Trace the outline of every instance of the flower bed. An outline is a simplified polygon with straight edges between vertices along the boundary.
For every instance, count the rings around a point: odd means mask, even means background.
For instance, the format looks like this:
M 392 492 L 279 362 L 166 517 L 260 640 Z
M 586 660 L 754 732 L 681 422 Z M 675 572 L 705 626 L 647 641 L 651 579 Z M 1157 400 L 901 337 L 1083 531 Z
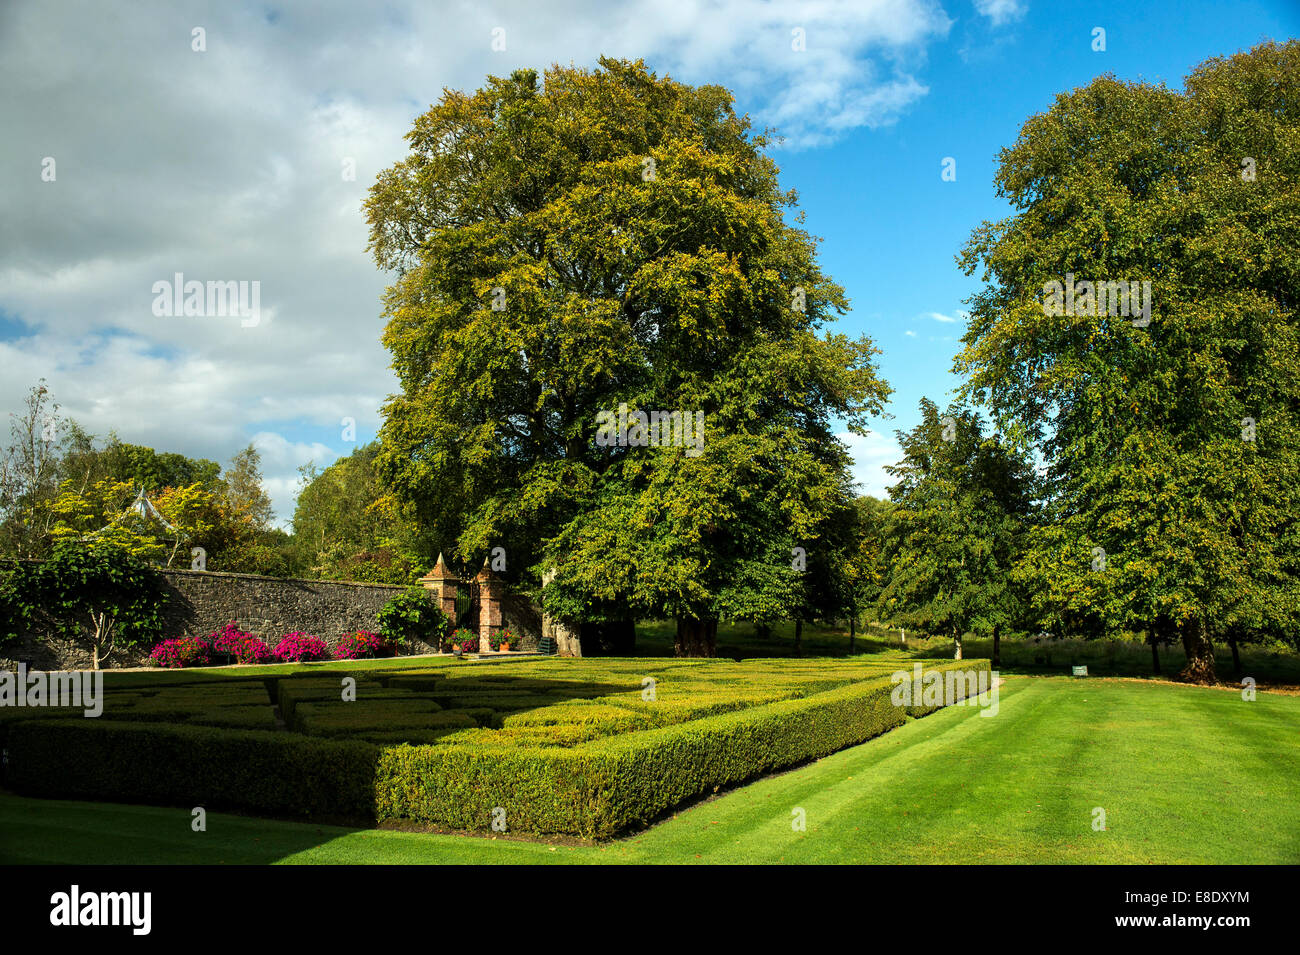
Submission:
M 275 657 L 284 662 L 307 662 L 328 659 L 329 653 L 325 641 L 311 635 L 296 631 L 284 635 L 275 648 L 274 653 Z
M 362 630 L 343 635 L 333 653 L 335 659 L 345 660 L 371 658 L 387 655 L 388 647 L 380 637 L 372 632 Z
M 259 664 L 273 662 L 276 656 L 266 643 L 251 633 L 240 630 L 237 622 L 230 622 L 221 630 L 210 635 L 214 650 L 240 664 Z
M 151 664 L 165 668 L 177 668 L 210 665 L 212 661 L 212 646 L 206 639 L 186 636 L 164 640 L 156 646 L 150 655 Z

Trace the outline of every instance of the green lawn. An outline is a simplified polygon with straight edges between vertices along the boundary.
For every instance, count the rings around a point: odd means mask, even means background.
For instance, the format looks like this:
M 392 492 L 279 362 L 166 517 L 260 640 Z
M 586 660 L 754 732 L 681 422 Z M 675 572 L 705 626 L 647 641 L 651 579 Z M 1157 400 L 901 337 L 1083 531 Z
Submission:
M 192 833 L 189 810 L 25 799 L 0 793 L 0 863 L 594 863 L 861 862 L 1300 863 L 1300 803 L 1292 792 L 1300 771 L 1300 697 L 1265 694 L 1248 703 L 1231 691 L 1128 681 L 1013 678 L 1003 686 L 999 714 L 988 719 L 969 707 L 947 709 L 794 771 L 767 778 L 694 806 L 635 836 L 603 844 L 570 846 L 509 839 L 349 829 L 210 814 L 206 833 Z M 1106 810 L 1107 832 L 1092 830 L 1094 806 Z M 791 830 L 795 807 L 806 812 L 806 832 Z

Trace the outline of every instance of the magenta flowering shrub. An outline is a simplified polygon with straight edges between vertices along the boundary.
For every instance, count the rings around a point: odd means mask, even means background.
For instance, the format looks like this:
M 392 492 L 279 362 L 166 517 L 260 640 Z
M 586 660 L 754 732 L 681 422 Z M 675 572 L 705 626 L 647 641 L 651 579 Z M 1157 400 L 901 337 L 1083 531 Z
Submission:
M 209 638 L 215 651 L 233 657 L 237 663 L 256 664 L 272 662 L 276 657 L 266 643 L 251 633 L 240 630 L 237 622 L 230 622 L 222 630 L 212 633 Z
M 237 663 L 246 664 L 260 664 L 273 662 L 276 658 L 274 652 L 263 640 L 249 634 L 245 639 L 238 644 L 233 652 Z
M 164 640 L 154 648 L 150 655 L 151 664 L 165 668 L 180 668 L 207 665 L 211 663 L 211 645 L 206 639 L 194 637 L 185 636 Z
M 334 650 L 335 659 L 347 660 L 376 657 L 381 655 L 388 649 L 382 638 L 371 632 L 362 630 L 343 635 Z
M 212 644 L 214 650 L 219 653 L 235 654 L 240 643 L 253 635 L 239 629 L 238 621 L 232 621 L 219 630 L 212 633 L 208 638 Z
M 273 659 L 273 655 L 265 643 L 251 633 L 241 630 L 237 622 L 231 622 L 221 629 L 209 635 L 214 651 L 232 658 L 238 663 L 263 663 Z
M 274 655 L 277 659 L 287 662 L 300 662 L 322 660 L 328 658 L 328 648 L 324 641 L 311 635 L 296 631 L 284 635 L 275 648 Z

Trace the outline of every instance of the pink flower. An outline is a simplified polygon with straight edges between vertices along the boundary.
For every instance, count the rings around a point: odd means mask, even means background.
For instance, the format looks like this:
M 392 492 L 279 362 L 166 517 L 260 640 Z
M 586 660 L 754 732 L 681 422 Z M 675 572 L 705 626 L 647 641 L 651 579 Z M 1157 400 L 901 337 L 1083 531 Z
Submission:
M 328 650 L 326 642 L 314 636 L 296 631 L 291 633 L 284 635 L 274 650 L 275 657 L 283 661 L 290 662 L 317 661 L 327 658 Z
M 384 642 L 375 634 L 365 630 L 343 635 L 334 651 L 335 659 L 358 659 L 376 656 L 386 649 Z
M 154 648 L 150 655 L 151 662 L 157 666 L 167 668 L 179 668 L 211 664 L 211 644 L 202 638 L 184 636 L 165 640 Z

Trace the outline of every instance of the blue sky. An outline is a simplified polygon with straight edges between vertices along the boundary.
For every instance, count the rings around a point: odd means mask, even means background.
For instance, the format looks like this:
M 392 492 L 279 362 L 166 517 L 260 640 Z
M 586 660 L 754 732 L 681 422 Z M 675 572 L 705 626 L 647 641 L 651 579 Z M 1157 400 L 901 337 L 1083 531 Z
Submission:
M 845 287 L 854 307 L 839 329 L 869 334 L 883 351 L 880 368 L 897 393 L 872 437 L 850 441 L 864 489 L 883 493 L 882 466 L 896 459 L 892 430 L 912 426 L 923 394 L 941 401 L 956 384 L 949 371 L 963 328 L 960 311 L 978 281 L 960 274 L 953 259 L 978 223 L 1008 214 L 991 185 L 996 157 L 1029 115 L 1049 108 L 1055 95 L 1107 73 L 1180 87 L 1184 76 L 1205 58 L 1300 34 L 1300 2 L 1043 3 L 1032 0 L 825 0 L 805 4 L 734 0 L 629 0 L 613 3 L 385 3 L 378 11 L 344 2 L 134 4 L 108 0 L 89 15 L 30 0 L 17 0 L 0 10 L 0 208 L 7 209 L 0 250 L 0 410 L 16 410 L 29 386 L 44 375 L 65 411 L 95 432 L 224 462 L 251 440 L 262 450 L 267 485 L 282 520 L 291 517 L 298 465 L 348 453 L 341 420 L 355 417 L 358 442 L 374 437 L 381 401 L 396 386 L 379 339 L 380 295 L 387 280 L 369 260 L 360 202 L 374 175 L 403 156 L 402 134 L 444 86 L 472 90 L 490 73 L 557 62 L 593 65 L 600 54 L 644 58 L 653 69 L 691 83 L 718 83 L 735 90 L 739 109 L 790 137 L 776 153 L 785 187 L 797 189 L 826 271 Z M 152 284 L 179 271 L 195 279 L 260 280 L 265 319 L 254 329 L 223 319 L 162 319 L 150 311 Z M 941 180 L 943 158 L 956 159 L 956 182 Z M 58 160 L 54 182 L 39 175 L 46 157 Z M 344 157 L 356 161 L 355 181 L 338 174 Z M 1094 27 L 1106 30 L 1104 53 L 1092 50 Z M 804 30 L 806 50 L 792 50 L 792 30 Z
M 950 370 L 964 325 L 936 320 L 934 314 L 959 319 L 964 300 L 979 287 L 979 275 L 965 277 L 953 260 L 979 222 L 1005 218 L 1011 207 L 996 195 L 993 183 L 998 151 L 1014 142 L 1025 119 L 1050 107 L 1058 93 L 1085 85 L 1102 73 L 1181 88 L 1184 76 L 1207 58 L 1233 54 L 1268 38 L 1283 39 L 1300 35 L 1300 3 L 1187 3 L 1022 3 L 1025 12 L 998 25 L 949 4 L 950 16 L 962 15 L 947 38 L 929 47 L 926 67 L 917 72 L 930 91 L 887 128 L 856 130 L 831 147 L 784 152 L 779 158 L 785 186 L 798 188 L 810 231 L 824 238 L 820 253 L 823 266 L 845 287 L 854 310 L 839 323 L 843 331 L 869 334 L 882 350 L 881 372 L 896 390 L 889 408 L 895 420 L 877 422 L 884 433 L 916 424 L 918 400 L 925 395 L 941 402 L 959 383 Z M 957 159 L 957 181 L 941 181 L 942 157 Z M 1106 52 L 1092 51 L 1092 28 L 1106 28 Z

